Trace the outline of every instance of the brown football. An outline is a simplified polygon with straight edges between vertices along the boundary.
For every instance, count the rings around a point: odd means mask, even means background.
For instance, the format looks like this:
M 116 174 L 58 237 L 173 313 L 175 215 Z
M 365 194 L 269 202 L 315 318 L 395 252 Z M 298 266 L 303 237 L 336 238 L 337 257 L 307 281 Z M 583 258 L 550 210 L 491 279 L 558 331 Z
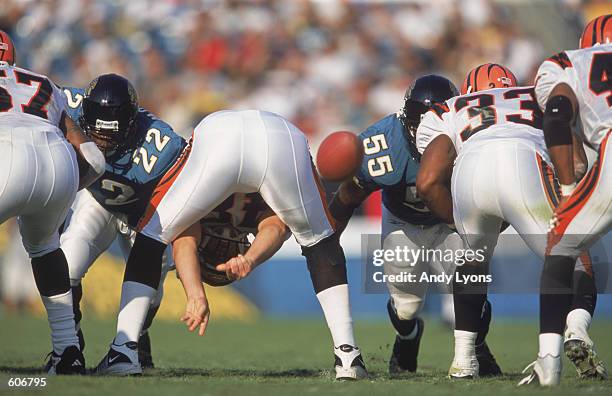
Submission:
M 361 165 L 364 153 L 362 143 L 358 136 L 351 132 L 347 131 L 338 131 L 331 134 L 324 139 L 317 152 L 316 161 L 318 172 L 324 180 L 334 182 L 341 182 L 354 176 Z

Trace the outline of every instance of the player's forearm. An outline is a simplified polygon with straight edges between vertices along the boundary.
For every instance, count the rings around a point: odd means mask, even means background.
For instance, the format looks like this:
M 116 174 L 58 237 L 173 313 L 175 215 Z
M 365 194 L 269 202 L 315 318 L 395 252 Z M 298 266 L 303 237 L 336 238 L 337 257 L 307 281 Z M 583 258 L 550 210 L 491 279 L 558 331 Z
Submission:
M 570 185 L 576 182 L 576 177 L 574 168 L 573 151 L 572 145 L 557 145 L 549 148 L 549 152 L 555 171 L 557 177 L 561 185 Z
M 187 297 L 190 298 L 195 298 L 205 296 L 204 289 L 202 283 L 198 258 L 197 257 L 197 249 L 185 249 L 184 247 L 179 249 L 174 249 L 174 259 L 177 271 Z
M 269 224 L 265 226 L 260 227 L 256 236 L 248 251 L 244 255 L 253 265 L 255 267 L 271 258 L 282 246 L 289 236 L 290 232 L 286 226 L 279 224 Z
M 104 174 L 106 164 L 104 156 L 95 144 L 86 136 L 78 125 L 64 112 L 60 124 L 60 128 L 64 133 L 68 142 L 72 145 L 76 152 L 79 169 L 79 190 L 87 187 Z
M 579 181 L 583 178 L 586 173 L 588 169 L 588 161 L 582 140 L 573 135 L 573 161 L 575 181 Z
M 422 157 L 419 171 L 417 175 L 416 182 L 417 191 L 419 196 L 423 202 L 430 210 L 437 217 L 448 224 L 454 223 L 453 216 L 452 195 L 449 187 L 452 175 L 453 164 L 456 157 L 456 152 L 452 142 L 448 136 L 444 135 L 440 135 L 432 140 L 424 152 Z
M 200 270 L 200 264 L 198 254 L 198 247 L 201 237 L 200 232 L 199 223 L 195 223 L 175 240 L 172 245 L 173 249 L 173 257 L 178 274 L 186 294 L 188 298 L 195 298 L 205 296 Z
M 562 195 L 566 196 L 570 194 L 574 187 L 576 182 L 576 176 L 574 166 L 574 157 L 573 148 L 575 144 L 572 138 L 572 133 L 571 126 L 575 118 L 574 114 L 577 109 L 577 101 L 575 95 L 569 86 L 563 83 L 556 86 L 551 92 L 544 111 L 543 130 L 544 138 L 554 166 L 556 175 L 561 185 Z
M 330 214 L 335 221 L 336 232 L 340 234 L 343 232 L 354 212 L 367 197 L 369 193 L 357 186 L 355 182 L 349 181 L 342 184 L 335 193 L 329 206 Z
M 423 202 L 430 210 L 434 215 L 449 225 L 454 223 L 453 213 L 452 196 L 449 189 L 445 184 L 437 183 L 428 187 L 424 195 L 420 190 L 419 193 Z

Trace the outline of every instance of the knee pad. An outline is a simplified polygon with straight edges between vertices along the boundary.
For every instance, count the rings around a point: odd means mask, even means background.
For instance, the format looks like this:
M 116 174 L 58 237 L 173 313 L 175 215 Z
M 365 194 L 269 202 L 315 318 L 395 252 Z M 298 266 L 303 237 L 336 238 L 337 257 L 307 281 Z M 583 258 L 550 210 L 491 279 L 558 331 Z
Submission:
M 416 295 L 406 295 L 407 298 L 401 298 L 403 296 L 393 295 L 390 300 L 388 306 L 389 310 L 393 309 L 398 319 L 402 321 L 410 320 L 416 318 L 421 311 L 424 304 L 424 300 Z M 391 314 L 391 310 L 389 313 Z
M 137 234 L 134 244 L 127 261 L 124 278 L 124 282 L 131 281 L 144 284 L 154 289 L 158 288 L 161 276 L 162 260 L 163 254 L 166 248 L 166 245 L 142 234 Z
M 302 247 L 302 254 L 306 259 L 314 289 L 317 294 L 322 291 L 338 285 L 347 284 L 346 261 L 343 250 L 339 243 L 339 236 L 334 234 L 309 247 Z
M 32 258 L 31 263 L 36 284 L 41 296 L 52 296 L 65 293 L 70 290 L 70 283 L 68 271 L 68 266 L 63 252 L 59 248 L 40 257 L 36 257 Z

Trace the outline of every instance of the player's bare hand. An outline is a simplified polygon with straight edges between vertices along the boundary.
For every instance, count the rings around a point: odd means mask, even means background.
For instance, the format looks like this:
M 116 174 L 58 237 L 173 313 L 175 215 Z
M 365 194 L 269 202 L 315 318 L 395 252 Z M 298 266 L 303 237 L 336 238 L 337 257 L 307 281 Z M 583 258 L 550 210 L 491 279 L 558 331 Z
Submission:
M 191 333 L 192 332 L 199 328 L 198 333 L 199 337 L 204 335 L 209 321 L 210 311 L 206 296 L 200 297 L 188 298 L 186 305 L 186 309 L 185 314 L 181 317 L 181 321 L 185 323 Z
M 219 271 L 225 271 L 228 278 L 231 279 L 238 280 L 246 277 L 251 272 L 253 268 L 253 264 L 251 260 L 244 256 L 240 254 L 239 255 L 231 259 L 225 263 L 215 267 Z

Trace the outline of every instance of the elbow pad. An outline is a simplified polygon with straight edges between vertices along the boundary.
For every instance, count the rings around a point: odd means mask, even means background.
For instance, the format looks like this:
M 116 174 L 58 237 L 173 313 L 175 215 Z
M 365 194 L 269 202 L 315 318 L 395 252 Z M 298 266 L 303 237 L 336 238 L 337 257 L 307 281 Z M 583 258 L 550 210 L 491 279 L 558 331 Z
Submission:
M 99 177 L 104 173 L 106 164 L 104 155 L 93 142 L 85 142 L 80 145 L 79 148 L 81 155 L 87 162 L 97 177 Z
M 565 96 L 561 95 L 557 95 L 548 100 L 544 114 L 543 129 L 545 141 L 548 148 L 561 145 L 572 145 L 571 122 L 574 117 L 571 101 Z

